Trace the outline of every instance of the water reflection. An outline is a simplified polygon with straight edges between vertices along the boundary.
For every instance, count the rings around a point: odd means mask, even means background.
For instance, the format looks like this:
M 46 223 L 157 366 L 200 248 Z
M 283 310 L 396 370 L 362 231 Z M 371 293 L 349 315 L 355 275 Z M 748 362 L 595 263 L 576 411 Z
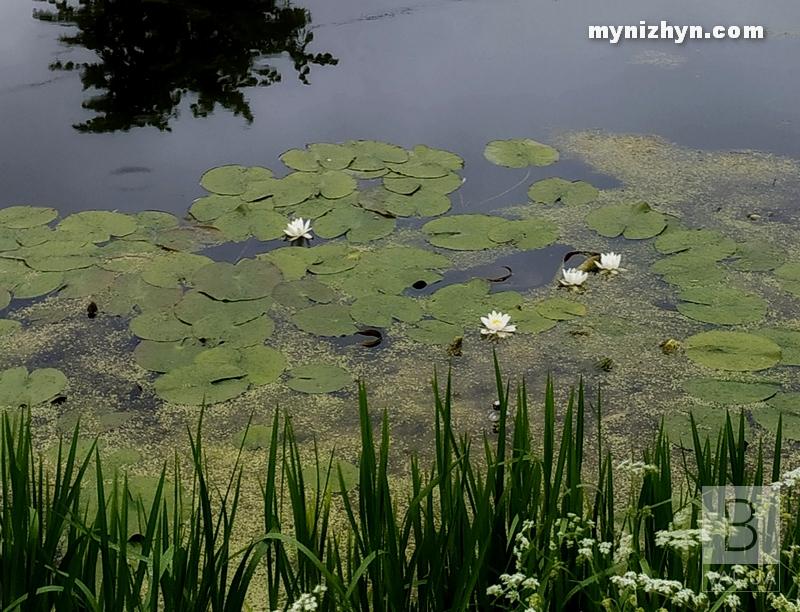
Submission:
M 311 53 L 306 50 L 314 37 L 309 27 L 311 17 L 308 10 L 291 6 L 287 0 L 98 0 L 49 0 L 52 8 L 34 11 L 34 18 L 77 27 L 77 32 L 60 38 L 65 44 L 93 51 L 99 60 L 85 63 L 57 62 L 51 65 L 52 70 L 79 70 L 84 89 L 98 92 L 82 102 L 83 107 L 97 113 L 94 117 L 73 127 L 82 132 L 108 132 L 146 126 L 168 131 L 170 121 L 178 116 L 178 107 L 186 94 L 194 94 L 190 108 L 194 117 L 206 117 L 218 105 L 251 123 L 254 117 L 242 89 L 246 87 L 267 86 L 281 80 L 281 74 L 266 58 L 280 54 L 288 54 L 300 80 L 307 84 L 312 65 L 334 65 L 339 61 L 327 53 Z

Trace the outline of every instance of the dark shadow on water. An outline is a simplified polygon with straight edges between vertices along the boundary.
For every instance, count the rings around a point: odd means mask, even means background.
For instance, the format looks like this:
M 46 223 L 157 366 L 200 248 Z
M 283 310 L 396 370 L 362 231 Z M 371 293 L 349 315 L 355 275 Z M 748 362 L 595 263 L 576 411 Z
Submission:
M 410 288 L 405 292 L 411 296 L 422 296 L 429 295 L 445 286 L 467 282 L 475 278 L 489 279 L 492 292 L 505 291 L 524 291 L 555 282 L 564 256 L 574 249 L 568 245 L 557 244 L 541 249 L 514 253 L 497 259 L 492 263 L 461 270 L 454 270 L 445 273 L 441 281 L 434 284 Z
M 72 47 L 82 47 L 96 54 L 97 60 L 83 63 L 57 61 L 50 66 L 54 70 L 78 70 L 85 91 L 91 92 L 81 105 L 94 113 L 95 117 L 74 126 L 78 131 L 93 133 L 111 132 L 146 126 L 167 130 L 186 94 L 192 94 L 191 111 L 195 117 L 206 117 L 218 105 L 251 123 L 254 118 L 242 88 L 270 85 L 281 80 L 281 73 L 266 60 L 271 56 L 288 55 L 300 80 L 307 84 L 312 65 L 334 65 L 339 61 L 327 53 L 310 53 L 307 48 L 314 38 L 309 26 L 311 19 L 309 11 L 278 0 L 81 0 L 48 0 L 52 8 L 33 11 L 36 19 L 76 27 L 76 32 L 61 37 L 62 42 Z

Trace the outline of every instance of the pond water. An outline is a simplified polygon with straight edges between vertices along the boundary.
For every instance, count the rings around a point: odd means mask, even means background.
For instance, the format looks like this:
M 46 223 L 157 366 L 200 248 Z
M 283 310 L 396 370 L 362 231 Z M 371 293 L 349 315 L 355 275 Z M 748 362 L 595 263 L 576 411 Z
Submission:
M 62 385 L 56 373 L 0 381 L 8 398 L 34 389 L 46 397 L 34 410 L 39 433 L 46 442 L 79 419 L 145 474 L 182 441 L 213 381 L 214 405 L 205 424 L 223 466 L 234 448 L 235 435 L 253 413 L 256 423 L 268 423 L 275 405 L 288 408 L 302 437 L 317 434 L 324 449 L 354 462 L 353 435 L 357 427 L 352 379 L 363 377 L 378 409 L 387 408 L 400 450 L 424 448 L 430 438 L 430 377 L 454 366 L 457 417 L 464 430 L 491 432 L 486 413 L 493 393 L 490 344 L 480 339 L 478 310 L 509 309 L 521 332 L 496 347 L 507 373 L 539 392 L 549 371 L 566 385 L 585 375 L 591 390 L 606 388 L 610 437 L 622 451 L 665 416 L 696 410 L 703 423 L 717 423 L 728 394 L 747 398 L 749 421 L 756 433 L 771 428 L 781 408 L 793 417 L 788 436 L 800 438 L 800 389 L 793 369 L 800 363 L 800 268 L 791 258 L 799 246 L 797 195 L 800 194 L 800 9 L 794 0 L 752 1 L 312 0 L 291 6 L 244 0 L 241 11 L 220 13 L 212 1 L 191 3 L 192 11 L 164 4 L 92 2 L 93 10 L 70 14 L 63 6 L 26 0 L 5 0 L 0 6 L 0 207 L 27 204 L 57 209 L 63 219 L 58 241 L 45 228 L 56 223 L 47 210 L 27 209 L 10 218 L 0 213 L 0 288 L 13 285 L 13 301 L 4 315 L 1 367 L 58 368 L 69 382 Z M 396 148 L 369 150 L 397 175 L 395 190 L 417 179 L 439 195 L 398 214 L 383 199 L 354 195 L 341 168 L 353 171 L 353 155 L 337 166 L 339 148 L 315 157 L 312 191 L 324 197 L 297 196 L 300 185 L 279 194 L 274 180 L 261 169 L 232 190 L 226 170 L 200 178 L 209 169 L 239 163 L 289 174 L 279 157 L 309 144 L 380 140 L 411 150 L 423 168 L 409 170 Z M 299 265 L 302 249 L 276 251 L 286 214 L 342 201 L 387 231 L 371 226 L 369 238 L 314 241 L 327 246 Z M 757 24 L 767 27 L 767 41 L 689 42 L 627 41 L 618 45 L 588 40 L 587 26 L 666 20 L 676 24 Z M 622 252 L 624 271 L 618 275 L 592 274 L 585 291 L 559 290 L 556 276 L 568 251 Z M 491 163 L 483 153 L 488 141 L 528 138 L 557 147 L 558 163 Z M 600 191 L 577 203 L 529 203 L 528 187 L 551 176 L 590 183 Z M 448 238 L 464 228 L 429 225 L 444 197 L 426 181 L 457 181 L 446 189 L 452 209 L 440 219 L 481 212 L 490 216 L 469 220 L 467 244 Z M 263 189 L 248 206 L 260 226 L 219 223 L 232 198 Z M 193 209 L 195 220 L 176 230 L 178 218 L 134 213 L 157 210 L 185 219 L 194 199 L 216 193 Z M 217 376 L 168 378 L 167 370 L 189 368 Z M 369 183 L 359 169 L 361 193 L 381 188 L 377 173 Z M 121 211 L 129 216 L 67 216 L 80 211 Z M 247 259 L 244 268 L 204 266 Z M 531 144 L 533 157 L 550 155 L 549 148 Z M 266 10 L 269 28 L 251 16 Z M 703 287 L 729 288 L 711 295 Z

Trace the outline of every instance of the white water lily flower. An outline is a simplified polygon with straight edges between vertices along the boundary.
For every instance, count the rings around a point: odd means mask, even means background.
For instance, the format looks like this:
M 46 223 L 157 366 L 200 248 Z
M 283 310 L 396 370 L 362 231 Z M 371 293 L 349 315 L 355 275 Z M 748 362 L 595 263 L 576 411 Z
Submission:
M 516 331 L 516 326 L 509 324 L 511 318 L 510 315 L 495 311 L 493 311 L 485 317 L 481 317 L 481 321 L 485 327 L 480 331 L 484 335 L 500 338 L 504 338 L 509 336 Z
M 613 252 L 603 253 L 600 256 L 600 261 L 595 265 L 600 269 L 605 272 L 612 274 L 616 274 L 621 270 L 620 266 L 621 260 L 621 254 L 617 254 Z
M 305 220 L 302 218 L 298 218 L 289 222 L 284 230 L 286 237 L 292 241 L 296 241 L 302 239 L 312 239 L 312 229 L 310 220 Z
M 579 287 L 588 279 L 588 273 L 575 268 L 570 268 L 562 270 L 562 277 L 559 281 L 563 286 L 572 287 Z

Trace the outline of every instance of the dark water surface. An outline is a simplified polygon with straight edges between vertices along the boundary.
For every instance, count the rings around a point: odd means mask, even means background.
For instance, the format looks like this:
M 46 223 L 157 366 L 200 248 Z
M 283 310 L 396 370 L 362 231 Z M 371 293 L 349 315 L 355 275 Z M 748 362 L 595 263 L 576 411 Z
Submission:
M 283 14 L 274 39 L 264 40 L 257 27 L 238 17 L 222 22 L 231 37 L 219 36 L 213 43 L 230 62 L 220 70 L 231 72 L 215 83 L 208 68 L 216 50 L 203 44 L 215 16 L 193 17 L 191 32 L 201 40 L 190 41 L 181 20 L 152 17 L 161 41 L 176 40 L 182 44 L 147 50 L 164 60 L 147 75 L 125 61 L 140 51 L 145 27 L 132 22 L 141 11 L 113 9 L 114 15 L 99 15 L 82 30 L 83 39 L 103 48 L 117 64 L 101 62 L 93 79 L 107 79 L 136 99 L 138 83 L 146 76 L 170 109 L 155 126 L 125 128 L 126 120 L 96 121 L 98 113 L 82 106 L 98 92 L 82 90 L 82 72 L 50 68 L 73 62 L 98 63 L 92 52 L 58 41 L 61 35 L 75 36 L 77 28 L 33 18 L 33 12 L 53 7 L 29 0 L 3 0 L 0 5 L 0 207 L 20 203 L 47 204 L 66 212 L 82 209 L 157 209 L 182 213 L 201 190 L 196 180 L 206 168 L 226 163 L 260 164 L 280 169 L 279 153 L 306 143 L 360 138 L 379 139 L 407 146 L 420 143 L 452 150 L 465 157 L 467 182 L 454 199 L 454 210 L 491 208 L 492 197 L 510 186 L 508 170 L 492 166 L 481 157 L 485 142 L 496 138 L 531 137 L 546 141 L 553 130 L 597 128 L 612 131 L 655 133 L 690 147 L 720 149 L 753 148 L 800 157 L 800 4 L 795 0 L 660 0 L 644 3 L 639 0 L 309 0 L 293 6 L 307 9 L 309 15 L 296 22 L 296 14 Z M 627 41 L 617 45 L 587 39 L 589 24 L 635 24 L 642 19 L 680 24 L 761 24 L 769 30 L 765 41 L 690 41 L 682 45 L 658 41 Z M 250 48 L 287 53 L 251 63 L 264 69 L 258 78 L 273 83 L 265 87 L 251 87 L 246 74 L 254 53 Z M 560 175 L 588 178 L 601 187 L 610 183 L 577 163 L 565 162 L 559 168 Z M 553 174 L 545 169 L 533 172 L 532 179 Z M 106 7 L 123 6 L 125 2 L 95 2 Z M 306 33 L 313 32 L 313 41 L 303 47 Z M 513 193 L 522 197 L 530 180 Z

